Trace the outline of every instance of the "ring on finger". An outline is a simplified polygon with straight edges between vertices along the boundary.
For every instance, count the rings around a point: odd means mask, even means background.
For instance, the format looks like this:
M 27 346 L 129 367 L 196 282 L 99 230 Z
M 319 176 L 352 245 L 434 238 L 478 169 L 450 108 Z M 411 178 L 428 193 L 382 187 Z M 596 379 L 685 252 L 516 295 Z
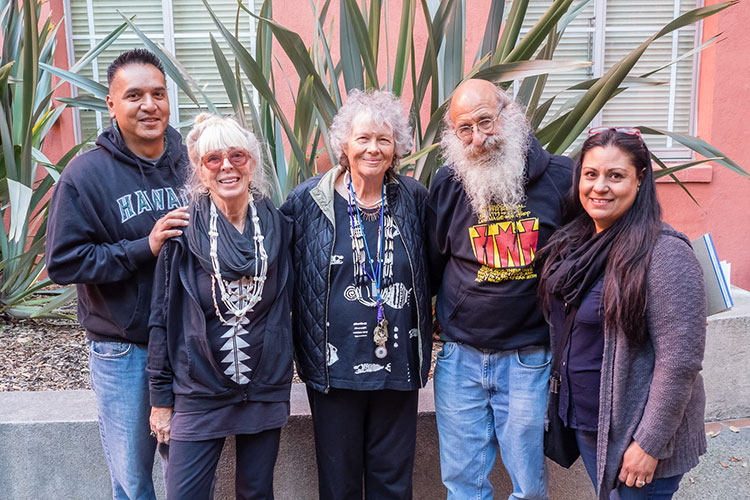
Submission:
M 637 479 L 639 480 L 636 480 L 636 485 L 640 487 L 645 485 L 647 483 L 643 480 L 641 479 Z

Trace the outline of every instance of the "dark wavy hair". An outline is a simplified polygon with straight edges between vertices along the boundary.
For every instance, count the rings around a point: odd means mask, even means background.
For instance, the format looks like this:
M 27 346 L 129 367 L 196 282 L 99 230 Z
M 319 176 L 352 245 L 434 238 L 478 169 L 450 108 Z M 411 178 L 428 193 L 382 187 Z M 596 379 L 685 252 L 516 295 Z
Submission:
M 164 75 L 165 71 L 162 64 L 156 55 L 145 49 L 137 48 L 122 53 L 107 67 L 107 77 L 108 85 L 111 85 L 112 82 L 116 73 L 120 68 L 133 64 L 151 65 L 155 67 Z
M 643 174 L 633 205 L 608 229 L 618 233 L 613 242 L 608 256 L 603 287 L 603 301 L 604 327 L 623 335 L 635 346 L 643 344 L 648 337 L 646 313 L 647 298 L 647 274 L 653 250 L 661 229 L 661 208 L 657 198 L 649 150 L 640 136 L 610 129 L 589 137 L 584 143 L 574 171 L 574 180 L 568 198 L 564 219 L 567 223 L 555 232 L 542 251 L 543 266 L 539 292 L 545 314 L 549 313 L 549 298 L 545 287 L 551 264 L 564 258 L 595 234 L 596 230 L 594 222 L 584 209 L 580 201 L 578 185 L 580 181 L 583 160 L 588 152 L 597 147 L 615 147 L 628 155 L 638 174 Z

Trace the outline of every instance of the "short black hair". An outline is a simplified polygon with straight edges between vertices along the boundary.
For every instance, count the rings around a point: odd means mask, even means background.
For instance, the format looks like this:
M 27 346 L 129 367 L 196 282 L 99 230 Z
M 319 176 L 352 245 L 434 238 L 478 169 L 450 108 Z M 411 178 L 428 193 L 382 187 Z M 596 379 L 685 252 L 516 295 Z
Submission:
M 151 65 L 155 67 L 164 75 L 166 74 L 160 61 L 155 54 L 145 49 L 137 48 L 122 53 L 110 64 L 107 70 L 107 77 L 108 85 L 112 85 L 111 84 L 117 71 L 121 68 L 128 65 L 135 64 Z

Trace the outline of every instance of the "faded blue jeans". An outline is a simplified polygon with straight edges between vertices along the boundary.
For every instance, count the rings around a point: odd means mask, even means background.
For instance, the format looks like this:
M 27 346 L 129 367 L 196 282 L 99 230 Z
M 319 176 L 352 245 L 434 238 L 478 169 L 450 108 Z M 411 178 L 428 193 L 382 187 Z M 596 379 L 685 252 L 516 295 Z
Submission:
M 543 426 L 551 355 L 548 347 L 532 346 L 516 350 L 489 352 L 455 342 L 446 342 L 438 355 L 434 376 L 434 385 L 436 416 L 439 435 L 442 480 L 448 491 L 448 500 L 493 499 L 493 489 L 487 477 L 493 467 L 499 445 L 503 463 L 510 476 L 514 488 L 508 500 L 543 500 L 548 498 L 548 483 L 543 450 Z
M 111 478 L 114 500 L 151 500 L 155 498 L 152 476 L 153 463 L 157 442 L 150 434 L 149 418 L 150 408 L 147 375 L 145 371 L 147 352 L 146 347 L 130 343 L 91 341 L 89 348 L 89 361 L 91 385 L 96 395 L 101 439 Z
M 641 487 L 629 487 L 624 483 L 619 483 L 617 487 L 610 492 L 609 500 L 670 500 L 679 487 L 683 474 L 661 478 L 654 478 L 652 482 Z M 596 489 L 597 465 L 597 431 L 585 431 L 576 429 L 575 434 L 577 443 L 585 467 Z

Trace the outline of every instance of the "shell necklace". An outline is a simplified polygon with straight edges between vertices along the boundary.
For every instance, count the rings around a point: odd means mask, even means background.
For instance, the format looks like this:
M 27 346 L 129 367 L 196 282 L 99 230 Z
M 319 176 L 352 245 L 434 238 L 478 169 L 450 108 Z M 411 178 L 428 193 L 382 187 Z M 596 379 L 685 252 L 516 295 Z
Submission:
M 210 210 L 209 241 L 210 245 L 209 253 L 214 272 L 211 277 L 212 287 L 212 296 L 217 316 L 224 325 L 233 326 L 241 323 L 248 312 L 252 312 L 252 308 L 261 300 L 263 289 L 267 274 L 268 258 L 263 242 L 264 237 L 261 231 L 260 222 L 251 192 L 248 205 L 251 212 L 251 219 L 254 227 L 255 269 L 253 277 L 240 279 L 236 288 L 221 277 L 220 267 L 218 257 L 218 229 L 217 225 L 218 215 L 216 206 L 211 199 Z M 225 319 L 219 309 L 215 287 L 217 283 L 220 293 L 220 299 L 231 316 L 229 320 Z

